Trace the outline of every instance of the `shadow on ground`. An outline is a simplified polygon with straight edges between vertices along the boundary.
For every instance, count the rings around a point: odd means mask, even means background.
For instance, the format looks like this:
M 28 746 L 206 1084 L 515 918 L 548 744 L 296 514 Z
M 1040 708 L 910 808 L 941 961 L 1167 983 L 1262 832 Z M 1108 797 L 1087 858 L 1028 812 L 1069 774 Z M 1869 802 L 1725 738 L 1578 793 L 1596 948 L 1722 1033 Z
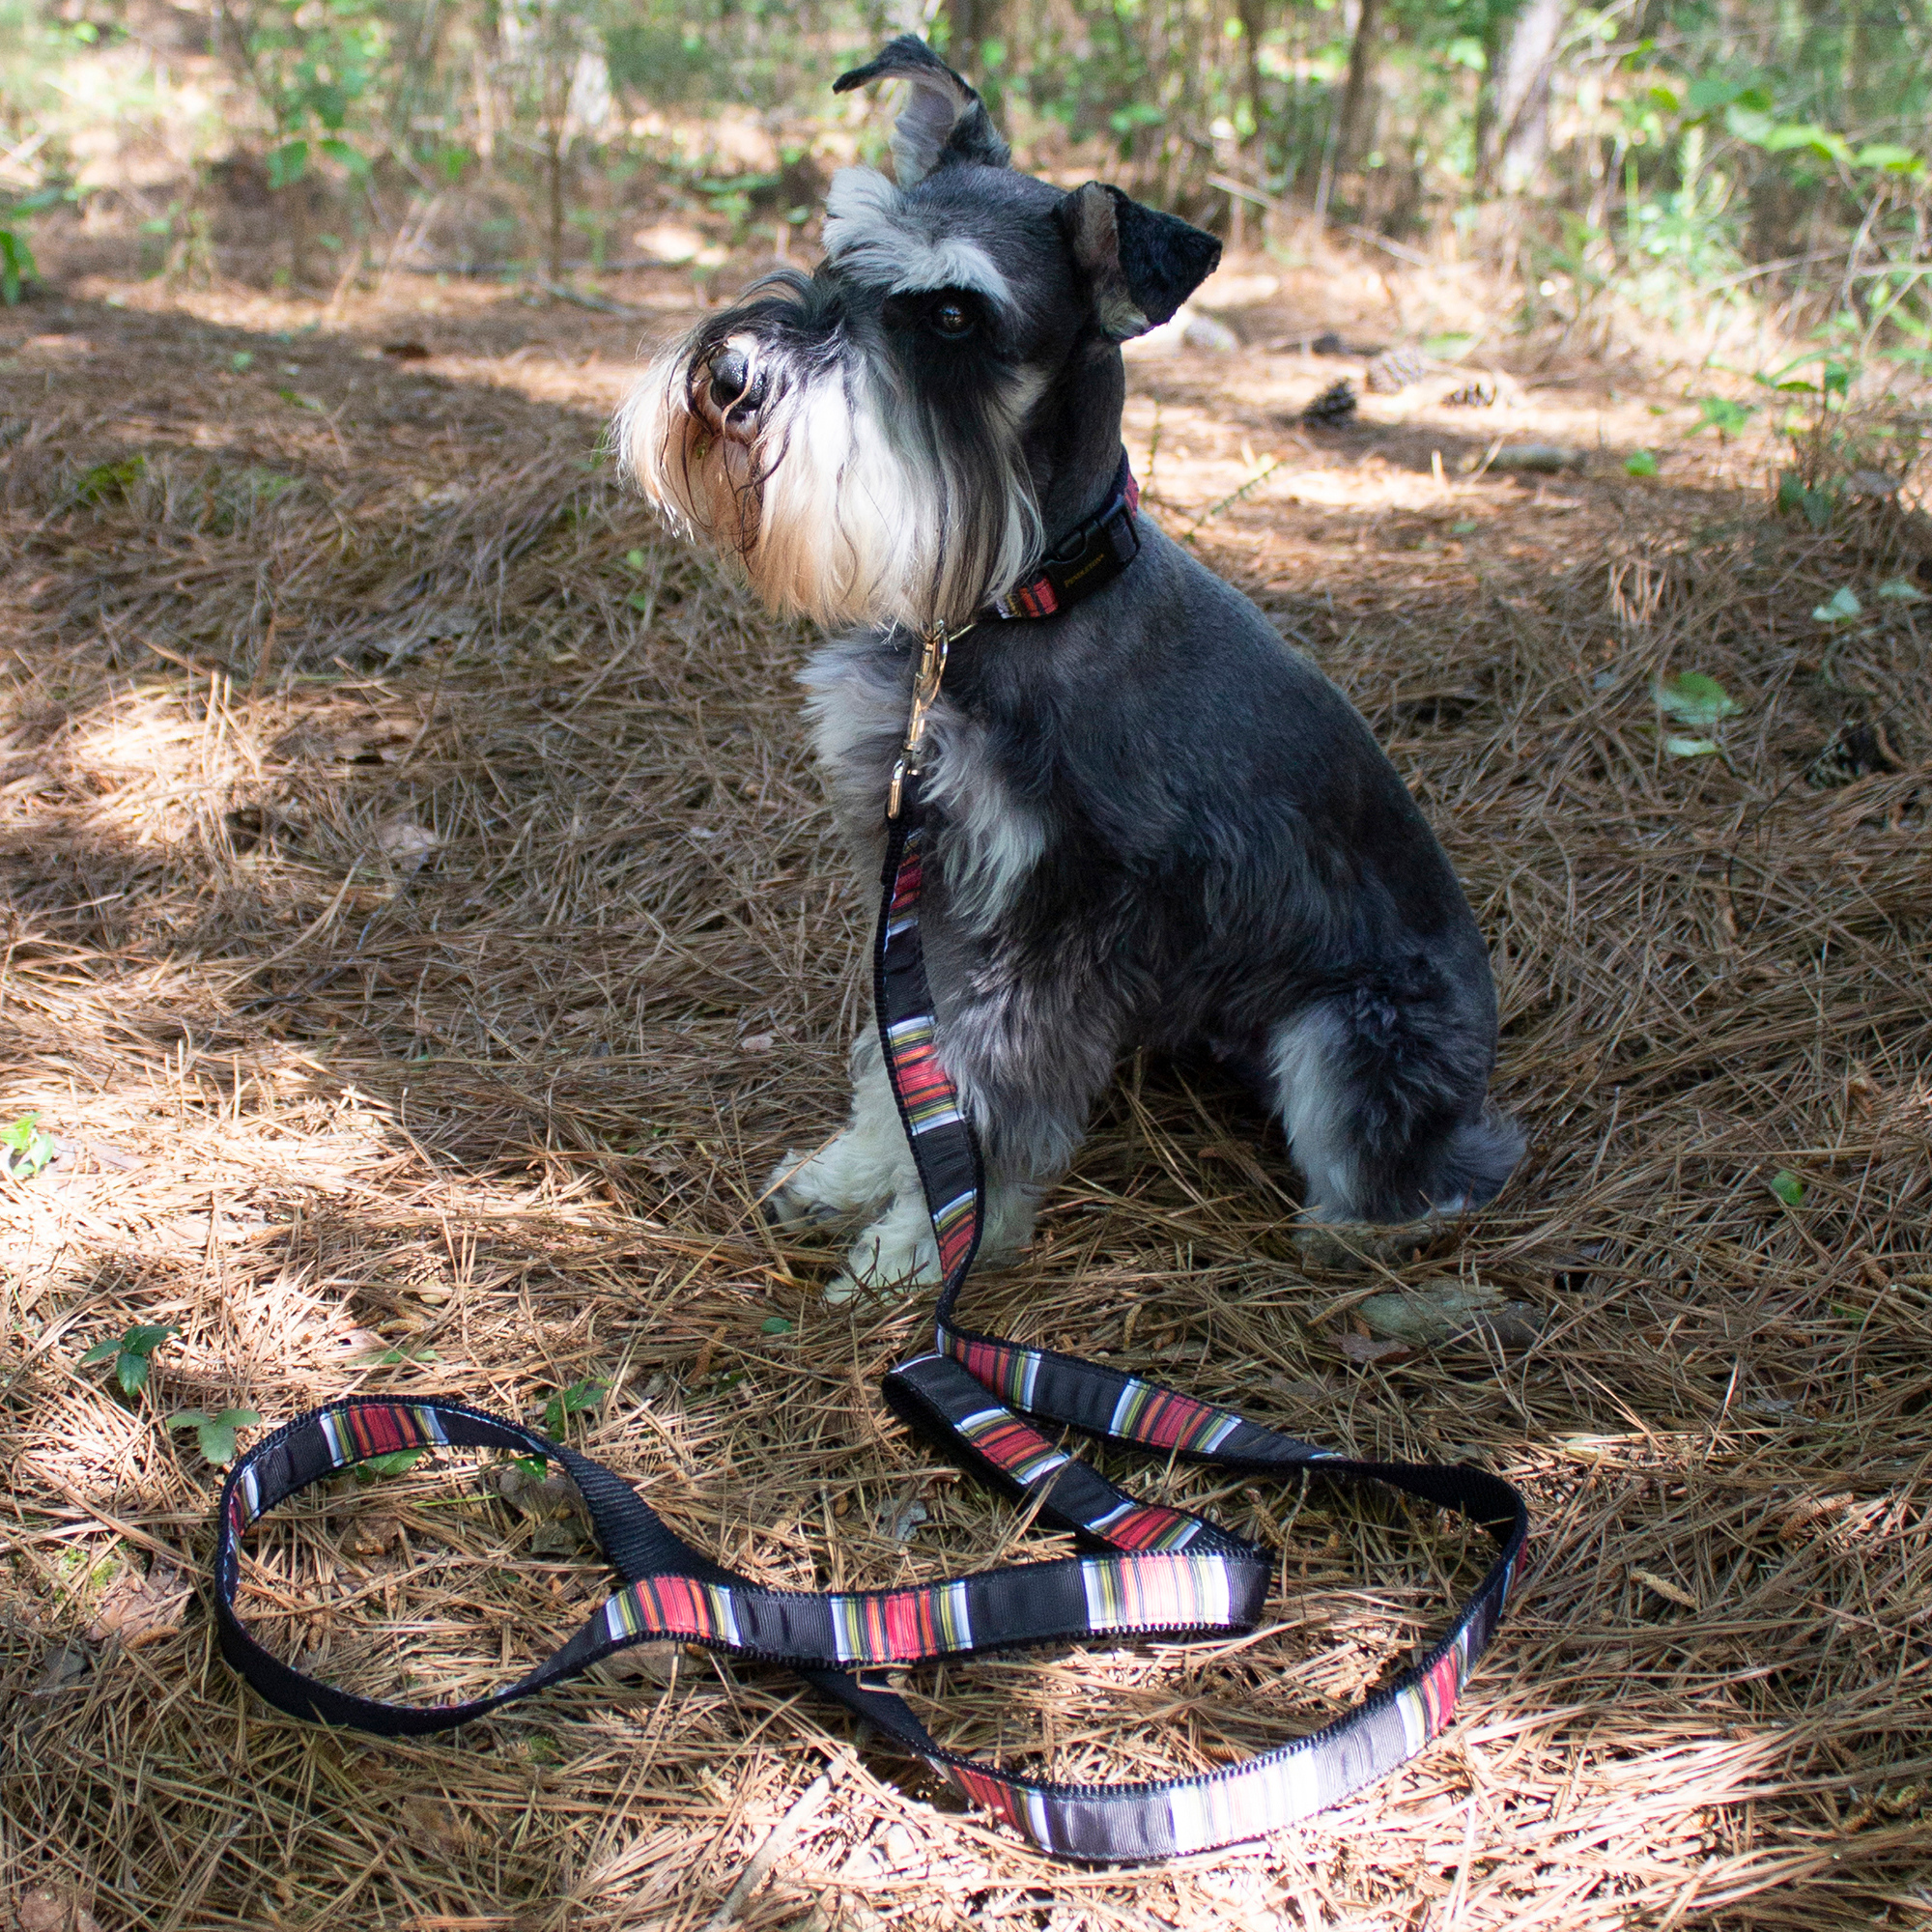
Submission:
M 825 1307 L 813 1256 L 773 1246 L 749 1208 L 772 1161 L 835 1125 L 864 924 L 805 766 L 790 678 L 809 642 L 653 535 L 594 457 L 632 326 L 519 309 L 405 362 L 383 317 L 302 338 L 74 301 L 38 315 L 0 371 L 7 433 L 0 840 L 7 1093 L 67 1144 L 55 1171 L 4 1188 L 3 1434 L 14 1516 L 0 1593 L 0 1871 L 77 1892 L 100 1925 L 699 1923 L 843 1728 L 782 1682 L 700 1662 L 559 1693 L 445 1745 L 376 1746 L 282 1723 L 238 1690 L 187 1607 L 133 1642 L 104 1621 L 108 1594 L 202 1560 L 213 1478 L 165 1412 L 242 1402 L 273 1420 L 352 1387 L 444 1392 L 532 1417 L 554 1390 L 602 1382 L 584 1439 L 723 1560 L 790 1586 L 885 1582 L 1058 1547 L 932 1466 L 875 1405 L 876 1374 L 924 1340 L 918 1306 Z M 1277 1139 L 1185 1070 L 1126 1068 L 1028 1262 L 978 1289 L 986 1325 L 1115 1360 L 1357 1454 L 1482 1460 L 1527 1488 L 1539 1531 L 1514 1619 L 1453 1737 L 1339 1818 L 1172 1874 L 1067 1876 L 859 1768 L 781 1863 L 754 1922 L 1041 1923 L 1056 1905 L 1104 1925 L 1401 1923 L 1454 1891 L 1466 1925 L 1906 1924 L 1922 1866 L 1923 1609 L 1932 1565 L 1921 1472 L 1932 1071 L 1923 622 L 1872 585 L 1917 566 L 1909 527 L 1794 532 L 1706 475 L 1642 488 L 1614 469 L 1560 482 L 1567 508 L 1455 470 L 1488 443 L 1415 426 L 1274 449 L 1264 384 L 1201 370 L 1137 380 L 1127 438 L 1162 518 L 1249 587 L 1367 709 L 1451 850 L 1494 947 L 1506 1015 L 1501 1097 L 1532 1129 L 1531 1157 L 1502 1203 L 1399 1280 L 1476 1279 L 1539 1311 L 1530 1348 L 1376 1350 L 1347 1280 L 1299 1274 L 1281 1233 L 1293 1192 Z M 1282 1547 L 1277 1632 L 1210 1664 L 1100 1657 L 1002 1663 L 925 1685 L 958 1737 L 1072 1778 L 1208 1768 L 1346 1709 L 1438 1624 L 1466 1553 L 1439 1532 L 1171 1470 L 1141 1479 Z M 427 1475 L 325 1511 L 258 1579 L 278 1635 L 398 1693 L 482 1681 L 595 1603 L 596 1563 L 495 1505 L 455 1532 Z M 1689 668 L 1719 678 L 1740 703 L 1713 754 L 1671 756 L 1649 685 Z M 77 1363 L 86 1344 L 138 1321 L 171 1323 L 150 1397 L 130 1407 Z M 1899 755 L 1829 789 L 1804 775 L 1845 724 L 1878 718 Z M 1877 615 L 1825 639 L 1808 612 L 1847 582 Z M 1283 476 L 1217 512 L 1270 453 Z

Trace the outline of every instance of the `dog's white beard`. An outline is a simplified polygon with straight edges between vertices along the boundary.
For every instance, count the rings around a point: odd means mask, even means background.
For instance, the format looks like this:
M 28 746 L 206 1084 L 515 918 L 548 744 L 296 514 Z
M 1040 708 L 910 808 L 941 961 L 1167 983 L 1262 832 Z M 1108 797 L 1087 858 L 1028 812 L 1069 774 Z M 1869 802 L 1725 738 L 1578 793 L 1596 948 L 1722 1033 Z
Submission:
M 1017 427 L 1032 398 L 1013 396 L 991 430 L 995 447 L 962 463 L 896 447 L 871 399 L 854 392 L 869 376 L 833 361 L 806 378 L 777 384 L 761 411 L 753 446 L 715 435 L 689 408 L 687 355 L 677 351 L 654 362 L 619 417 L 618 440 L 628 470 L 676 529 L 736 553 L 763 599 L 826 625 L 961 623 L 1016 584 L 1038 549 L 1040 522 L 1017 450 Z

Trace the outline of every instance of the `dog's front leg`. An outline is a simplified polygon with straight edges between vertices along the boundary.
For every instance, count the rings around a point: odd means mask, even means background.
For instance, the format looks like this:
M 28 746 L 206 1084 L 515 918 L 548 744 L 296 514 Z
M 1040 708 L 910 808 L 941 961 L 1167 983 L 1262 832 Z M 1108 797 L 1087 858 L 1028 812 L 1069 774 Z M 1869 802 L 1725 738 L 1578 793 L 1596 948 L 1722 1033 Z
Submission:
M 846 1257 L 845 1271 L 828 1290 L 829 1300 L 847 1300 L 858 1286 L 908 1289 L 937 1285 L 939 1274 L 937 1249 L 923 1194 L 886 1071 L 876 1029 L 868 1023 L 855 1040 L 849 1056 L 854 1089 L 848 1124 L 832 1141 L 809 1158 L 790 1151 L 770 1178 L 764 1210 L 772 1224 L 788 1230 L 839 1232 L 865 1222 Z M 989 1182 L 985 1246 L 1017 1250 L 1030 1233 L 1034 1193 Z
M 909 1288 L 935 1284 L 939 1275 L 937 1250 L 920 1180 L 887 1073 L 877 1031 L 869 1022 L 855 1039 L 850 1056 L 854 1094 L 847 1126 L 815 1154 L 805 1158 L 791 1151 L 771 1177 L 764 1210 L 774 1225 L 792 1230 L 842 1230 L 864 1219 L 868 1222 L 847 1254 L 845 1272 L 827 1290 L 828 1300 L 847 1300 L 859 1286 Z
M 1037 989 L 1009 985 L 993 992 L 982 980 L 973 996 L 956 1005 L 943 1000 L 942 1057 L 980 1140 L 986 1169 L 980 1259 L 994 1265 L 1012 1260 L 1028 1245 L 1040 1197 L 1065 1171 L 1082 1135 L 1093 1102 L 1113 1069 L 1117 1046 L 1100 1003 L 1061 986 L 1044 1002 Z M 861 1233 L 846 1255 L 846 1273 L 828 1291 L 829 1298 L 846 1299 L 858 1286 L 905 1289 L 935 1286 L 940 1278 L 937 1249 L 918 1175 L 899 1134 L 896 1189 L 891 1207 Z M 867 1081 L 876 1081 L 885 1109 L 894 1104 L 876 1048 L 867 1058 L 854 1108 L 854 1134 L 867 1106 Z M 947 951 L 934 950 L 938 974 L 951 980 Z
M 789 1151 L 769 1179 L 764 1204 L 765 1216 L 776 1226 L 789 1230 L 848 1228 L 904 1195 L 919 1196 L 918 1179 L 886 1071 L 877 1032 L 868 1022 L 855 1039 L 849 1056 L 853 1090 L 848 1124 L 830 1142 L 810 1157 Z

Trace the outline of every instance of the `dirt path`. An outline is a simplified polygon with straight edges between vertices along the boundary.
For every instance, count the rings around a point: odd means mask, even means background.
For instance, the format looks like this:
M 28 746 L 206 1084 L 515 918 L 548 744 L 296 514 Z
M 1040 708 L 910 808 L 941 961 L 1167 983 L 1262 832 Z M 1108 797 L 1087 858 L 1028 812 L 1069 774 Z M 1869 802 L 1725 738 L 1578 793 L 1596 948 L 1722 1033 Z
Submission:
M 185 1582 L 206 1559 L 213 1476 L 169 1413 L 246 1405 L 270 1421 L 353 1388 L 444 1392 L 535 1419 L 553 1390 L 602 1383 L 576 1429 L 696 1543 L 779 1585 L 881 1584 L 1061 1547 L 936 1467 L 885 1419 L 871 1387 L 925 1332 L 918 1306 L 823 1306 L 823 1255 L 775 1248 L 748 1209 L 773 1160 L 833 1128 L 867 910 L 845 889 L 803 753 L 790 677 L 809 641 L 656 536 L 593 453 L 640 331 L 636 320 L 412 281 L 342 314 L 97 283 L 0 319 L 7 681 L 0 693 L 0 1115 L 38 1111 L 61 1151 L 39 1179 L 0 1181 L 0 1924 L 77 1902 L 100 1928 L 699 1926 L 846 1729 L 786 1679 L 682 1656 L 558 1691 L 448 1742 L 387 1747 L 286 1723 L 238 1690 Z M 1932 1552 L 1923 1472 L 1932 1076 L 1925 629 L 1918 524 L 1880 508 L 1825 536 L 1766 517 L 1756 458 L 1685 441 L 1678 399 L 1578 365 L 1478 411 L 1425 384 L 1326 432 L 1292 413 L 1359 363 L 1265 344 L 1386 326 L 1368 303 L 1329 317 L 1305 279 L 1236 314 L 1246 349 L 1136 361 L 1126 432 L 1154 513 L 1255 595 L 1365 708 L 1447 842 L 1495 950 L 1506 1013 L 1501 1095 L 1531 1130 L 1531 1156 L 1498 1209 L 1400 1277 L 1487 1284 L 1542 1321 L 1533 1348 L 1391 1348 L 1352 1310 L 1353 1283 L 1299 1273 L 1283 1232 L 1294 1192 L 1278 1136 L 1184 1072 L 1129 1067 L 1025 1264 L 980 1290 L 987 1323 L 1128 1364 L 1352 1452 L 1484 1461 L 1530 1492 L 1534 1564 L 1456 1731 L 1407 1771 L 1304 1831 L 1145 1876 L 1052 1867 L 873 1752 L 847 1772 L 744 1914 L 744 1925 L 1899 1927 L 1925 1922 Z M 1408 1660 L 1480 1559 L 1438 1526 L 1171 1471 L 1136 1479 L 1285 1548 L 1269 1634 L 1222 1652 L 1021 1660 L 917 1679 L 939 1734 L 1074 1779 L 1206 1769 L 1315 1727 Z M 272 1638 L 377 1695 L 476 1690 L 551 1649 L 606 1589 L 569 1521 L 426 1471 L 323 1499 L 249 1576 L 251 1609 Z M 1695 669 L 1738 698 L 1712 755 L 1668 755 L 1650 682 Z M 126 1404 L 81 1351 L 137 1322 L 169 1323 L 147 1394 Z M 1527 483 L 1470 473 L 1498 440 L 1574 443 L 1590 466 Z M 1891 753 L 1833 789 L 1804 775 L 1833 734 L 1876 724 Z M 670 322 L 689 292 L 669 276 L 624 287 Z M 1848 584 L 1864 614 L 1833 632 L 1810 613 Z

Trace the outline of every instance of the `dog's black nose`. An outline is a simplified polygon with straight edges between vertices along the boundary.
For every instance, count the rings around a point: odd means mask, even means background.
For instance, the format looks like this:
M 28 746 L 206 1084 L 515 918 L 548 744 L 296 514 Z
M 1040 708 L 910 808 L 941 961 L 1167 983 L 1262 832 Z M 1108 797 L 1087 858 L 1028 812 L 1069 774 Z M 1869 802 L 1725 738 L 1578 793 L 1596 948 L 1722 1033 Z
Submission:
M 746 399 L 751 381 L 750 360 L 741 350 L 726 345 L 714 354 L 709 362 L 710 398 L 713 405 L 723 415 Z

